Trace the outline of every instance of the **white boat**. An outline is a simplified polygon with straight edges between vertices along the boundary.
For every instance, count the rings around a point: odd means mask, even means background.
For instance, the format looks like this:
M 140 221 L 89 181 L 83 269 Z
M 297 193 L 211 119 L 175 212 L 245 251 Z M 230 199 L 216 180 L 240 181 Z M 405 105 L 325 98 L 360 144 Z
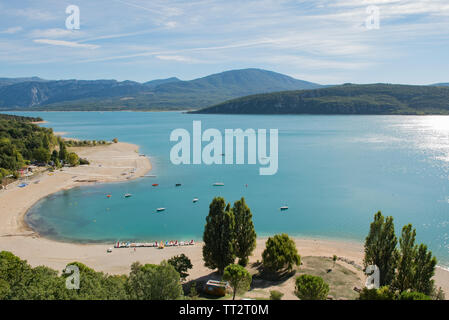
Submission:
M 165 208 L 157 208 L 156 211 L 158 212 L 165 211 Z
M 195 203 L 199 201 L 199 199 L 198 198 L 194 198 L 193 201 L 193 203 Z
M 127 193 L 123 196 L 126 198 L 128 198 L 132 196 L 132 194 L 128 193 Z
M 283 211 L 288 210 L 288 206 L 283 206 L 279 208 L 281 209 L 279 210 Z
M 213 183 L 213 186 L 224 186 L 224 183 L 220 182 L 217 182 Z
M 144 177 L 156 177 L 156 175 L 144 175 Z

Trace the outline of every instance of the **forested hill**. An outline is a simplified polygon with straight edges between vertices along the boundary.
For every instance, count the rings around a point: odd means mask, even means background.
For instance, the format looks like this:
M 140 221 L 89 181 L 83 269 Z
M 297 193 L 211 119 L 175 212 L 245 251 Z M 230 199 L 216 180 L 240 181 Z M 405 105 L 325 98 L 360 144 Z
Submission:
M 434 114 L 449 114 L 449 87 L 437 86 L 419 86 L 384 84 L 374 84 L 362 85 L 346 84 L 344 85 L 312 90 L 288 91 L 254 95 L 227 101 L 192 113 L 252 114 L 407 114 L 411 115 Z
M 31 117 L 14 115 L 6 114 L 1 114 L 0 112 L 0 120 L 13 120 L 27 122 L 38 122 L 43 121 L 43 119 L 39 117 Z
M 182 81 L 175 77 L 150 81 L 143 83 L 131 81 L 101 80 L 45 80 L 38 78 L 0 78 L 0 109 L 7 110 L 77 110 L 81 111 L 90 110 L 176 110 L 197 109 L 238 97 L 254 94 L 288 90 L 310 89 L 321 87 L 317 84 L 293 78 L 282 74 L 260 69 L 244 69 L 240 70 L 231 70 L 188 81 Z

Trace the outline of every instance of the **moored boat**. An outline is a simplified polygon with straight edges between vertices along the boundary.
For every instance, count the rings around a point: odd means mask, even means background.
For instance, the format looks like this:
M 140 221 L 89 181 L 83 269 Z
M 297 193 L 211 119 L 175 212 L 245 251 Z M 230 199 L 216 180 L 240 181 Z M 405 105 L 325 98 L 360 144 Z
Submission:
M 213 186 L 224 186 L 224 183 L 220 182 L 217 182 L 213 183 Z

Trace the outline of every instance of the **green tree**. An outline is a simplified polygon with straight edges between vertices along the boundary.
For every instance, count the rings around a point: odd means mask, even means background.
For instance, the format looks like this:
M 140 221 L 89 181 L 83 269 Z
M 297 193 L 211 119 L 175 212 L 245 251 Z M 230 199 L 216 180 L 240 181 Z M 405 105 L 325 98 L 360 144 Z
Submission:
M 54 270 L 44 266 L 39 266 L 32 269 L 32 276 L 27 283 L 27 290 L 21 298 L 27 300 L 60 300 L 69 298 L 68 291 L 65 286 L 65 282 L 64 278 L 58 276 L 58 272 Z
M 180 281 L 180 276 L 173 266 L 163 260 L 160 265 L 148 264 L 142 265 L 137 262 L 132 264 L 130 273 L 127 284 L 128 292 L 131 299 L 142 300 L 174 300 L 179 298 L 182 293 L 182 287 Z
M 55 150 L 53 150 L 51 155 L 50 160 L 54 162 L 55 164 L 58 159 L 59 161 L 59 156 L 57 151 Z
M 79 285 L 79 289 L 73 289 L 67 290 L 68 299 L 75 300 L 118 300 L 127 298 L 126 286 L 126 277 L 120 276 L 113 276 L 105 274 L 102 272 L 98 272 L 79 262 L 75 262 L 68 264 L 67 266 L 76 266 L 79 271 L 79 277 L 80 281 Z M 71 273 L 65 273 L 61 274 L 65 284 L 67 277 L 71 276 Z
M 326 300 L 329 290 L 329 286 L 321 277 L 310 275 L 305 274 L 296 278 L 295 294 L 299 299 L 304 300 Z
M 49 150 L 51 145 L 49 136 L 46 134 L 44 134 L 42 140 L 42 147 L 47 150 Z
M 228 281 L 230 285 L 233 290 L 233 300 L 235 300 L 236 292 L 244 292 L 249 290 L 251 285 L 252 277 L 248 271 L 242 266 L 238 264 L 231 264 L 224 269 L 223 280 Z
M 60 138 L 59 145 L 59 157 L 60 161 L 65 161 L 67 160 L 68 152 L 65 144 L 63 140 L 61 139 Z
M 374 219 L 370 226 L 370 230 L 368 236 L 366 237 L 364 249 L 365 253 L 364 262 L 365 268 L 370 265 L 375 265 L 379 268 L 380 276 L 380 285 L 382 286 L 391 284 L 394 278 L 395 272 L 397 253 L 396 247 L 397 243 L 397 239 L 394 230 L 393 218 L 391 217 L 384 218 L 380 211 L 375 214 Z
M 276 235 L 273 237 L 269 237 L 266 243 L 266 247 L 262 254 L 263 262 L 264 267 L 268 270 L 272 272 L 277 272 L 286 269 L 290 272 L 292 270 L 294 265 L 300 265 L 300 256 L 297 251 L 295 243 L 287 234 L 282 234 L 280 235 Z
M 414 269 L 413 282 L 413 287 L 412 289 L 430 296 L 435 291 L 434 280 L 432 280 L 435 273 L 435 268 L 437 263 L 437 259 L 433 256 L 431 252 L 427 250 L 427 246 L 423 244 L 420 244 L 417 249 L 415 253 Z
M 399 241 L 400 245 L 400 251 L 398 259 L 397 270 L 397 274 L 393 282 L 393 286 L 401 292 L 413 287 L 413 275 L 415 267 L 414 264 L 414 260 L 416 253 L 415 239 L 416 237 L 416 230 L 412 229 L 412 225 L 410 224 L 403 227 L 401 237 Z
M 0 284 L 2 288 L 3 293 L 2 294 L 5 300 L 14 299 L 22 299 L 26 297 L 26 293 L 28 289 L 27 283 L 32 279 L 32 268 L 28 265 L 26 261 L 22 260 L 10 252 L 4 251 L 0 251 Z
M 252 214 L 250 209 L 247 205 L 244 198 L 242 196 L 241 200 L 235 202 L 234 204 L 233 211 L 235 219 L 235 253 L 239 260 L 239 265 L 246 266 L 249 260 L 248 258 L 252 253 L 256 246 L 256 234 L 253 222 L 252 221 Z
M 223 275 L 224 268 L 228 265 L 234 262 L 235 258 L 234 249 L 234 229 L 235 227 L 234 216 L 229 204 L 226 206 L 224 198 L 216 197 L 212 201 L 209 207 L 209 213 L 206 219 L 206 223 L 203 236 L 204 245 L 202 250 L 203 254 L 203 258 L 205 262 L 205 266 L 211 269 L 215 269 L 218 268 L 219 273 Z
M 182 255 L 175 256 L 169 259 L 167 262 L 172 265 L 175 269 L 180 275 L 182 281 L 183 280 L 184 281 L 189 274 L 187 272 L 189 268 L 190 270 L 193 266 L 190 259 L 184 254 L 180 254 Z
M 67 156 L 67 161 L 70 166 L 76 166 L 80 164 L 79 158 L 77 154 L 73 152 L 70 152 Z
M 42 147 L 38 148 L 33 151 L 33 156 L 36 161 L 42 163 L 48 163 L 50 160 L 51 155 L 50 154 L 49 150 Z
M 24 165 L 24 160 L 22 155 L 14 144 L 7 138 L 0 138 L 0 167 L 5 169 L 9 171 L 16 171 Z

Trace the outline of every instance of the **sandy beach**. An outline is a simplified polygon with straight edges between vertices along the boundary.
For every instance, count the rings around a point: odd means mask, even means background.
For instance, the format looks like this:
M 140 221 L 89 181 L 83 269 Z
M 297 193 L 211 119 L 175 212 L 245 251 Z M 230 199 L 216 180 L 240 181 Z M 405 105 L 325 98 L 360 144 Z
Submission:
M 47 172 L 31 179 L 25 188 L 19 188 L 16 183 L 9 185 L 7 190 L 0 190 L 0 250 L 10 251 L 21 258 L 27 260 L 32 266 L 45 265 L 60 271 L 70 262 L 79 261 L 96 270 L 111 274 L 122 274 L 130 272 L 130 265 L 136 261 L 143 263 L 158 263 L 175 255 L 184 253 L 192 260 L 193 268 L 190 272 L 189 279 L 196 279 L 209 275 L 212 270 L 205 268 L 202 259 L 202 244 L 198 242 L 195 246 L 177 247 L 168 247 L 162 250 L 151 248 L 139 248 L 135 250 L 130 248 L 114 249 L 111 254 L 106 251 L 114 244 L 83 244 L 59 242 L 42 237 L 29 228 L 24 221 L 24 217 L 28 209 L 40 199 L 61 190 L 94 183 L 115 182 L 139 178 L 151 170 L 151 163 L 147 157 L 139 155 L 138 146 L 121 142 L 104 146 L 73 148 L 69 148 L 90 161 L 90 165 L 64 169 L 50 174 Z M 322 256 L 331 257 L 335 255 L 362 266 L 363 254 L 363 244 L 354 242 L 335 240 L 296 238 L 297 247 L 301 256 Z M 438 267 L 435 278 L 437 286 L 441 286 L 449 295 L 449 272 Z M 249 262 L 262 260 L 261 256 L 266 239 L 259 237 L 255 251 Z M 291 284 L 284 284 L 284 288 L 275 288 L 285 292 L 285 298 L 295 298 L 291 289 Z M 363 273 L 344 261 L 337 262 L 353 269 L 360 277 L 360 285 L 363 285 Z

